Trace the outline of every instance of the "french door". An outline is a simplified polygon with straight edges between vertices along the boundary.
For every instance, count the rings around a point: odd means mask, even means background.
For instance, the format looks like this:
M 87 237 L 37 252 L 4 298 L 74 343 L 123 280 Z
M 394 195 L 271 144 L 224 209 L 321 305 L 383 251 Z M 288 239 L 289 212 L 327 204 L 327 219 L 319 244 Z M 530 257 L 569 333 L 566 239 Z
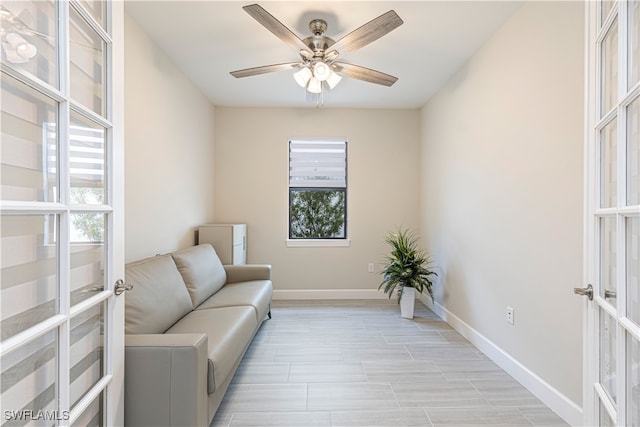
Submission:
M 115 295 L 117 279 L 123 276 L 123 3 L 118 1 L 82 0 L 3 0 L 0 4 L 1 33 L 1 86 L 0 263 L 1 270 L 0 293 L 0 425 L 73 426 L 123 425 L 123 298 Z
M 585 389 L 583 406 L 586 425 L 617 426 L 640 426 L 640 0 L 598 1 L 586 2 L 587 48 L 587 90 L 586 97 L 587 113 L 585 169 L 586 190 L 585 253 L 585 275 L 592 288 L 582 290 L 591 300 L 587 302 L 585 345 Z

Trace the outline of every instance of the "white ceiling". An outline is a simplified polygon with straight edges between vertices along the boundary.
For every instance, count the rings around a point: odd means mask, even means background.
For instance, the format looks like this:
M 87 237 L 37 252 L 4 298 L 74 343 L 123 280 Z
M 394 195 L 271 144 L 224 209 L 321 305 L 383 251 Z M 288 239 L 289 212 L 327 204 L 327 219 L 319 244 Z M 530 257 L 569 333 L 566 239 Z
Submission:
M 355 52 L 341 56 L 340 60 L 385 72 L 400 78 L 391 88 L 346 78 L 334 90 L 324 92 L 324 108 L 419 108 L 495 33 L 523 1 L 448 1 L 260 1 L 260 5 L 301 38 L 309 36 L 308 22 L 314 18 L 323 18 L 328 24 L 327 36 L 337 40 L 365 23 L 393 8 L 405 23 L 385 36 Z M 258 66 L 299 61 L 299 54 L 263 27 L 241 8 L 254 1 L 182 1 L 126 0 L 125 10 L 216 106 L 315 107 L 314 103 L 294 81 L 291 70 L 238 79 L 231 76 L 230 71 Z

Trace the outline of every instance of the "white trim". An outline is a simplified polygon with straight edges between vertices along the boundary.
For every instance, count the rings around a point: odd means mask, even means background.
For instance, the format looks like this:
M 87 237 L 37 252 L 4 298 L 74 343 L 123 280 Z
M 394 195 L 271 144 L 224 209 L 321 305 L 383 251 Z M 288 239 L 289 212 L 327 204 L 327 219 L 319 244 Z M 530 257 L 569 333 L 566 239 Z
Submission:
M 273 290 L 273 300 L 348 300 L 353 299 L 357 300 L 376 299 L 388 299 L 387 295 L 376 289 L 311 289 L 307 290 Z
M 350 247 L 351 239 L 285 239 L 286 247 Z
M 597 65 L 600 55 L 596 42 L 596 29 L 598 25 L 599 12 L 598 3 L 594 2 L 585 2 L 584 46 L 585 64 L 584 97 L 584 126 L 583 159 L 584 164 L 583 179 L 583 279 L 581 286 L 585 287 L 589 284 L 595 284 L 595 265 L 592 261 L 595 257 L 595 214 L 600 214 L 599 209 L 595 202 L 599 196 L 596 184 L 599 180 L 599 173 L 595 163 L 597 157 L 595 152 L 597 116 L 600 110 L 598 103 L 599 97 L 600 84 L 597 79 Z M 595 347 L 593 331 L 596 327 L 596 320 L 594 315 L 593 302 L 583 297 L 583 343 L 582 350 L 583 376 L 582 394 L 583 416 L 581 424 L 586 425 L 595 424 L 599 410 L 595 405 L 596 399 L 595 391 L 592 385 L 596 380 L 597 373 L 593 367 L 597 365 L 597 355 L 591 352 Z
M 428 307 L 492 360 L 526 388 L 558 415 L 571 425 L 583 425 L 583 412 L 581 407 L 541 378 L 490 340 L 438 303 L 433 304 L 428 297 L 420 294 L 418 298 Z

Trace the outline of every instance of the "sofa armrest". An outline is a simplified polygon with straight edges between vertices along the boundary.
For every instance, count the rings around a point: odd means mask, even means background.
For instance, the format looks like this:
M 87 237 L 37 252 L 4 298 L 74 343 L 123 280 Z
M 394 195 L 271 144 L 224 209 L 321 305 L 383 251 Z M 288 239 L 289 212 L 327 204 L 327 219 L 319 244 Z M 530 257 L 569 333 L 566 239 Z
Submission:
M 256 280 L 271 280 L 271 265 L 248 264 L 246 265 L 224 265 L 227 277 L 226 283 L 233 283 Z
M 207 369 L 208 365 L 207 349 L 208 339 L 206 334 L 143 334 L 139 335 L 126 335 L 125 340 L 125 425 L 138 426 L 201 426 L 208 425 Z

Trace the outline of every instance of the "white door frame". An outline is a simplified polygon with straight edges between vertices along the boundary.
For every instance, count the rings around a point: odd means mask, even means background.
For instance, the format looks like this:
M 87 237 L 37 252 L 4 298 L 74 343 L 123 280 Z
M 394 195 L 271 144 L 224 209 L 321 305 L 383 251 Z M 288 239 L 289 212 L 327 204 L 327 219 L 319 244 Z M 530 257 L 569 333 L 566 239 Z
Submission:
M 625 235 L 626 218 L 640 216 L 640 206 L 626 206 L 627 188 L 626 160 L 627 106 L 640 94 L 640 85 L 636 82 L 629 90 L 628 86 L 627 47 L 627 21 L 629 1 L 609 2 L 606 6 L 612 6 L 611 13 L 603 13 L 603 1 L 590 1 L 585 3 L 586 76 L 585 85 L 585 169 L 584 273 L 585 285 L 593 284 L 593 301 L 585 299 L 584 322 L 584 383 L 583 392 L 584 424 L 596 426 L 608 418 L 618 426 L 626 425 L 628 413 L 626 380 L 627 374 L 627 359 L 626 338 L 640 339 L 640 328 L 627 318 L 626 283 L 627 262 Z M 617 202 L 614 206 L 601 206 L 601 129 L 616 120 L 616 151 L 611 153 L 615 156 L 616 177 L 611 188 L 615 191 Z M 606 216 L 615 221 L 615 262 L 614 266 L 616 298 L 607 298 L 601 279 L 601 247 L 600 219 Z M 617 84 L 612 86 L 617 98 L 608 111 L 602 111 L 603 78 L 601 78 L 603 58 L 601 43 L 609 30 L 617 35 L 617 62 L 613 62 L 616 66 Z M 616 394 L 616 403 L 608 399 L 600 372 L 600 366 L 608 360 L 600 360 L 601 350 L 601 316 L 613 319 L 611 328 L 615 340 L 614 355 L 615 368 L 612 372 L 617 384 L 612 392 Z M 614 25 L 618 25 L 616 34 Z
M 124 1 L 111 1 L 110 5 L 111 11 L 111 33 L 112 39 L 110 79 L 112 86 L 110 93 L 110 114 L 112 125 L 112 156 L 109 195 L 113 211 L 109 228 L 112 232 L 110 253 L 108 259 L 112 261 L 109 270 L 112 275 L 108 283 L 114 285 L 118 279 L 124 279 L 124 235 L 125 225 L 124 221 L 125 191 L 124 124 L 125 120 L 124 103 Z M 124 303 L 125 295 L 117 296 L 113 295 L 109 308 L 111 331 L 107 338 L 107 344 L 111 350 L 106 361 L 107 372 L 111 374 L 111 383 L 107 389 L 105 426 L 124 426 L 124 348 L 125 344 L 124 323 L 125 310 Z
M 0 357 L 20 361 L 29 352 L 13 353 L 46 336 L 54 336 L 55 359 L 38 369 L 39 373 L 24 373 L 34 379 L 53 376 L 54 398 L 47 405 L 44 412 L 22 407 L 2 407 L 2 422 L 12 419 L 27 421 L 43 416 L 60 426 L 84 424 L 87 416 L 101 425 L 116 426 L 124 424 L 124 296 L 114 296 L 115 281 L 124 277 L 124 5 L 121 0 L 95 3 L 104 7 L 98 22 L 84 4 L 74 0 L 53 0 L 43 6 L 51 12 L 50 19 L 58 24 L 54 33 L 43 34 L 25 24 L 14 27 L 7 23 L 11 31 L 36 44 L 45 52 L 50 48 L 54 53 L 55 74 L 60 76 L 59 85 L 41 80 L 28 65 L 24 68 L 19 61 L 2 61 L 2 78 L 12 78 L 57 103 L 57 123 L 38 122 L 42 127 L 43 148 L 48 145 L 47 126 L 52 125 L 59 145 L 52 158 L 51 164 L 57 177 L 55 200 L 34 201 L 19 198 L 0 201 L 0 210 L 3 215 L 51 215 L 55 219 L 55 240 L 46 245 L 58 248 L 55 257 L 57 273 L 55 283 L 58 297 L 51 300 L 57 307 L 53 315 L 0 341 Z M 104 174 L 105 201 L 86 204 L 71 203 L 69 195 L 70 181 L 70 118 L 72 114 L 77 118 L 88 121 L 98 129 L 103 128 Z M 90 28 L 83 35 L 91 33 L 104 43 L 104 63 L 97 65 L 102 71 L 105 110 L 96 112 L 72 96 L 74 84 L 71 80 L 71 12 L 78 25 Z M 71 217 L 75 214 L 96 214 L 103 217 L 103 236 L 100 243 L 91 242 L 80 246 L 102 246 L 105 255 L 93 265 L 101 265 L 102 280 L 90 289 L 81 288 L 85 296 L 72 305 L 70 296 L 74 274 L 72 270 Z M 78 344 L 78 355 L 72 351 L 72 327 L 75 322 L 82 323 L 91 310 L 104 310 L 101 318 L 92 314 L 89 335 L 78 334 L 76 338 L 79 342 L 85 339 L 90 342 Z M 95 64 L 91 62 L 90 46 L 78 43 L 84 51 L 76 59 L 89 69 L 88 79 L 95 78 Z M 11 399 L 30 387 L 22 387 L 17 377 L 17 386 L 4 392 L 9 402 L 25 399 Z M 77 383 L 71 384 L 71 367 L 78 364 Z M 72 409 L 71 392 L 76 394 L 77 401 Z M 77 93 L 93 94 L 84 87 Z M 46 152 L 42 156 L 48 163 L 50 155 Z M 76 360 L 86 356 L 86 367 L 83 360 Z M 42 174 L 49 173 L 46 166 Z M 91 406 L 91 413 L 84 411 Z M 22 396 L 28 399 L 36 396 Z

